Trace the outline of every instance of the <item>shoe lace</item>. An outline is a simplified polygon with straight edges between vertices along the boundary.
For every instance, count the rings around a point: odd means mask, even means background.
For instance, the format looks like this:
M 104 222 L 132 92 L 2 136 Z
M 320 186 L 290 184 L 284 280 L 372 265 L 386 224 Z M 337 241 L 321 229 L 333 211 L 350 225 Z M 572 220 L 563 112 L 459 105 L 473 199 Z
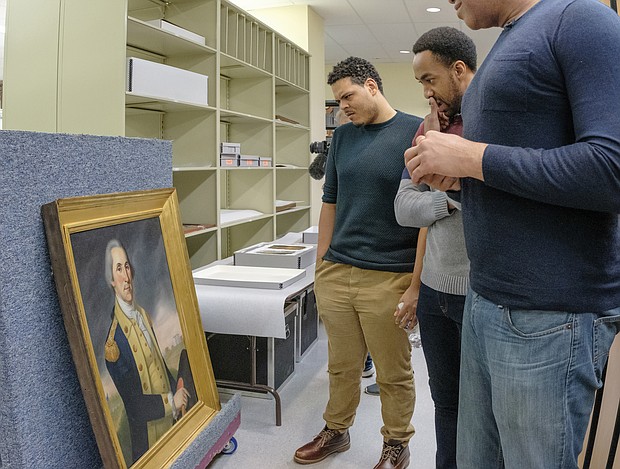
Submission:
M 321 438 L 321 445 L 325 444 L 328 441 L 339 435 L 341 433 L 337 430 L 330 429 L 328 428 L 324 428 L 317 436 Z
M 403 449 L 403 445 L 401 444 L 394 445 L 390 445 L 386 443 L 383 447 L 381 458 L 380 462 L 389 460 L 393 464 L 395 464 L 399 456 Z

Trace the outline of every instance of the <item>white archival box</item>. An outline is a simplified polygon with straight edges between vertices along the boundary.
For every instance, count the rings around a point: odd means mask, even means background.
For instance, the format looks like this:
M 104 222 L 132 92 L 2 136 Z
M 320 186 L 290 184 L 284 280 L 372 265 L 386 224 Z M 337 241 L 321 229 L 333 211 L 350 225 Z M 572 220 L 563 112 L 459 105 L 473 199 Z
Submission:
M 155 20 L 146 21 L 146 23 L 150 24 L 158 28 L 171 33 L 175 35 L 200 44 L 204 46 L 206 42 L 205 37 L 183 28 L 182 28 L 167 21 L 159 19 Z
M 179 102 L 201 105 L 208 105 L 208 76 L 139 58 L 129 57 L 127 61 L 127 72 L 126 89 L 133 94 Z
M 312 244 L 318 244 L 318 226 L 312 226 L 302 232 L 302 241 L 303 243 Z
M 244 266 L 275 267 L 284 268 L 303 269 L 315 263 L 316 257 L 316 246 L 312 245 L 298 244 L 287 244 L 275 242 L 262 243 L 239 250 L 234 253 L 234 264 Z
M 220 153 L 223 154 L 231 155 L 235 155 L 239 156 L 240 154 L 240 143 L 226 142 L 221 142 L 220 145 Z
M 239 166 L 248 167 L 259 167 L 259 156 L 251 155 L 240 155 L 239 162 Z
M 193 277 L 196 284 L 208 285 L 270 289 L 282 289 L 303 278 L 306 274 L 305 270 L 299 269 L 268 268 L 259 267 L 226 265 L 216 265 L 199 269 L 193 272 Z

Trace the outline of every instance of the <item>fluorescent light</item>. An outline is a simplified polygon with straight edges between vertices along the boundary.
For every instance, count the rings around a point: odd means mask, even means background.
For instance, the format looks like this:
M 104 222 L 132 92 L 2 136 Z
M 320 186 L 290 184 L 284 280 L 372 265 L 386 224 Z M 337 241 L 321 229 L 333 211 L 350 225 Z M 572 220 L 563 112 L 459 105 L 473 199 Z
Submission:
M 436 13 L 441 11 L 441 9 L 436 7 L 430 7 L 426 9 L 426 11 L 432 13 Z
M 400 50 L 399 52 L 402 54 L 408 54 L 411 52 L 408 50 Z

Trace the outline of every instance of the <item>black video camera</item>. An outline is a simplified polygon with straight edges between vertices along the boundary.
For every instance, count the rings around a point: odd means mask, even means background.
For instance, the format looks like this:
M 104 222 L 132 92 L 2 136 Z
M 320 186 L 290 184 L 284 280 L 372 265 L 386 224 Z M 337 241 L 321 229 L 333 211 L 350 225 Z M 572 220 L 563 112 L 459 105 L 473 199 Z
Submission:
M 328 139 L 323 141 L 313 142 L 310 145 L 310 152 L 318 155 L 310 165 L 308 169 L 311 177 L 314 179 L 319 180 L 323 177 L 325 173 L 325 169 L 330 142 Z
M 330 143 L 329 141 L 325 140 L 324 141 L 320 141 L 312 142 L 310 145 L 310 151 L 311 153 L 320 154 L 327 154 L 329 149 Z

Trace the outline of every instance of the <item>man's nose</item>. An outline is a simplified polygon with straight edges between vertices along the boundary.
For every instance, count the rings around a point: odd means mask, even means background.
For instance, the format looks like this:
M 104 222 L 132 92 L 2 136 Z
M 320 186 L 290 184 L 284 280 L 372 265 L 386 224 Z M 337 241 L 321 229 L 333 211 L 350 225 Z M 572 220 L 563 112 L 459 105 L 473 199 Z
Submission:
M 425 88 L 424 91 L 424 95 L 426 99 L 428 99 L 435 95 L 433 90 L 429 88 Z

